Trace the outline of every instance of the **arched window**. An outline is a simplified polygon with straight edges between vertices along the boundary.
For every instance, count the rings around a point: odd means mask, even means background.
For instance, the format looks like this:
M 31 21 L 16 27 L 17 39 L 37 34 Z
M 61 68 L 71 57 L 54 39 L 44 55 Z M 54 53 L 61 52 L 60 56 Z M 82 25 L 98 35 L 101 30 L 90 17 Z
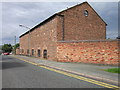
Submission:
M 32 49 L 32 56 L 34 56 L 34 49 Z
M 27 49 L 27 53 L 29 56 L 29 49 Z
M 40 57 L 40 49 L 38 49 L 38 57 Z
M 47 50 L 44 50 L 43 53 L 43 57 L 46 58 L 47 58 Z

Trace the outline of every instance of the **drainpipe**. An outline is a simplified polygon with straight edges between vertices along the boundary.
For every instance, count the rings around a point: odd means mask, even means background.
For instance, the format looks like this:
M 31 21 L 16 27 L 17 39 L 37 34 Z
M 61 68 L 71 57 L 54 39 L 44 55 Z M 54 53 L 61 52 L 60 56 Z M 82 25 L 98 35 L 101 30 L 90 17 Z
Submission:
M 57 15 L 60 16 L 62 19 L 62 41 L 64 41 L 64 15 Z

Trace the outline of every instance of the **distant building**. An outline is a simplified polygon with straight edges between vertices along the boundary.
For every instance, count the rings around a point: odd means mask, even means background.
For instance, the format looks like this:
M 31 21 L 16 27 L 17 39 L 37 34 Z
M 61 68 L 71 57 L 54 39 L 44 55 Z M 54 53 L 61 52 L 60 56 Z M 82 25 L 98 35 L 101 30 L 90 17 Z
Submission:
M 105 40 L 106 38 L 106 25 L 107 25 L 104 21 L 97 13 L 87 2 L 84 2 L 80 4 L 72 7 L 60 12 L 56 13 L 47 19 L 36 26 L 30 30 L 30 33 L 28 32 L 25 33 L 20 36 L 20 49 L 19 53 L 23 55 L 27 55 L 30 53 L 31 56 L 33 56 L 41 58 L 45 58 L 54 60 L 58 60 L 57 53 L 59 53 L 57 50 L 57 42 L 60 41 L 64 41 L 83 40 Z M 30 47 L 30 51 L 29 49 Z

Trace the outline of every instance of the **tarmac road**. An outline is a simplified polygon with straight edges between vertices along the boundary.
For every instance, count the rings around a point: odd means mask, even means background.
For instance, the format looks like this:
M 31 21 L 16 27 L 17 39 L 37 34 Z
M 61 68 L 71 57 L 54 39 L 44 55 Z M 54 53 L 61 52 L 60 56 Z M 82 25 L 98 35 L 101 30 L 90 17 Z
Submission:
M 10 56 L 2 56 L 2 88 L 106 88 L 103 86 L 98 85 L 88 82 L 84 81 L 84 80 L 77 79 L 66 75 L 55 72 L 44 68 L 37 66 L 34 65 L 20 60 Z

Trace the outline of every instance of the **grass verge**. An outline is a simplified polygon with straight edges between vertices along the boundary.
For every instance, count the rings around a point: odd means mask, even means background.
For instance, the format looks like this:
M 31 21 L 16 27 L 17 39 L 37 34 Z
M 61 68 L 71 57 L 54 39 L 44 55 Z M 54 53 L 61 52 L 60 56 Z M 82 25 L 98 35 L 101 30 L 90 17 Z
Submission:
M 104 70 L 105 71 L 113 73 L 119 73 L 120 75 L 120 68 L 112 68 Z

